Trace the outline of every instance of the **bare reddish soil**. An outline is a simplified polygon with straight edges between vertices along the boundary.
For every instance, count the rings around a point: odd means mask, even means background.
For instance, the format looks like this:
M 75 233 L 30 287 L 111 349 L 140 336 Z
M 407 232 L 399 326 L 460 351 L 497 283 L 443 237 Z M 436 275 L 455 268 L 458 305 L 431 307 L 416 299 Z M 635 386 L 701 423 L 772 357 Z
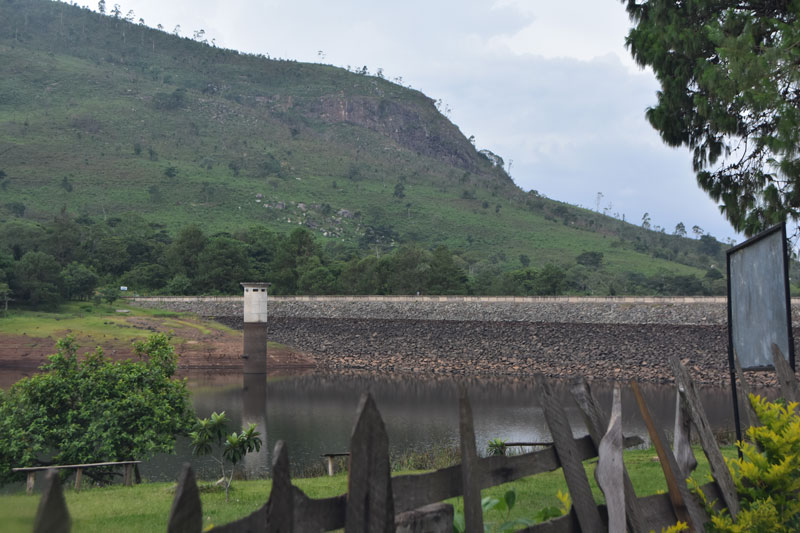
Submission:
M 236 370 L 242 367 L 241 355 L 243 345 L 242 332 L 221 330 L 198 319 L 182 319 L 183 322 L 194 323 L 199 327 L 188 325 L 184 327 L 165 327 L 157 318 L 139 317 L 125 317 L 128 326 L 142 330 L 141 339 L 154 332 L 173 332 L 173 344 L 179 356 L 178 365 L 180 369 L 205 369 Z M 21 335 L 0 334 L 0 370 L 34 370 L 47 361 L 47 357 L 55 352 L 56 338 Z M 101 343 L 105 355 L 115 360 L 135 357 L 131 343 L 125 339 L 104 339 L 100 342 L 91 336 L 73 332 L 79 347 L 78 354 L 93 352 L 97 345 Z M 307 368 L 316 366 L 312 357 L 290 348 L 279 348 L 269 347 L 268 352 L 268 366 L 272 368 Z

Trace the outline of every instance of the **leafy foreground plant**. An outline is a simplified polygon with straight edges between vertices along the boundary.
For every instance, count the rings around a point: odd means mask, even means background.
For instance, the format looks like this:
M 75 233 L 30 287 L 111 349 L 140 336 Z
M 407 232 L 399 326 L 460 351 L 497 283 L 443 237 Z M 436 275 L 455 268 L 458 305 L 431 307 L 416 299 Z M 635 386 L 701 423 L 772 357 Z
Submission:
M 496 438 L 490 440 L 487 446 L 487 452 L 489 456 L 506 455 L 506 447 L 507 439 Z
M 695 480 L 690 480 L 695 490 L 708 510 L 711 521 L 707 526 L 707 531 L 736 533 L 753 532 L 787 532 L 800 530 L 800 502 L 797 497 L 800 486 L 800 417 L 796 411 L 798 404 L 794 402 L 786 405 L 771 402 L 751 394 L 750 401 L 762 425 L 748 428 L 746 435 L 750 442 L 742 441 L 736 443 L 743 457 L 727 460 L 738 494 L 741 508 L 735 523 L 726 510 L 714 511 Z
M 542 509 L 535 514 L 533 519 L 523 518 L 510 519 L 510 515 L 516 503 L 517 495 L 514 489 L 506 491 L 502 500 L 491 497 L 484 497 L 481 502 L 484 518 L 492 511 L 503 513 L 502 520 L 499 524 L 491 522 L 485 522 L 483 529 L 487 532 L 505 533 L 522 527 L 526 527 L 565 515 L 571 510 L 571 499 L 569 494 L 558 490 L 557 497 L 561 503 L 561 507 L 550 506 Z M 465 518 L 463 512 L 455 512 L 453 521 L 454 531 L 460 533 L 465 532 Z
M 219 413 L 213 412 L 210 418 L 202 419 L 198 418 L 194 430 L 190 434 L 193 454 L 199 456 L 209 455 L 219 464 L 222 474 L 222 480 L 225 485 L 226 503 L 229 499 L 229 492 L 235 467 L 248 453 L 261 450 L 262 441 L 255 425 L 251 424 L 239 433 L 234 432 L 227 436 L 229 421 L 224 412 Z M 226 475 L 225 461 L 230 462 L 232 466 Z M 216 445 L 217 455 L 212 454 Z
M 70 336 L 57 342 L 58 353 L 49 357 L 49 363 L 42 366 L 43 372 L 20 380 L 4 392 L 0 390 L 0 483 L 21 480 L 23 474 L 10 472 L 12 467 L 87 463 L 146 459 L 159 452 L 174 453 L 176 435 L 187 433 L 194 417 L 185 380 L 173 379 L 178 358 L 166 335 L 155 334 L 146 341 L 134 343 L 134 348 L 141 361 L 109 361 L 99 347 L 80 362 L 74 338 Z M 108 482 L 113 474 L 110 470 L 95 469 L 85 473 L 101 482 Z

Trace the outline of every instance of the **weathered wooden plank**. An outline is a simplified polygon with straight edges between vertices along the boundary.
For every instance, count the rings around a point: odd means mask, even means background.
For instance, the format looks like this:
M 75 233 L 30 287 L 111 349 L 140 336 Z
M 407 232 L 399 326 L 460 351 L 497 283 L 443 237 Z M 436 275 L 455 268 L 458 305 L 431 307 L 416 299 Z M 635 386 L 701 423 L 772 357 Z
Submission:
M 416 509 L 397 514 L 395 519 L 396 529 L 396 533 L 453 533 L 453 527 L 454 509 L 451 504 L 441 503 L 432 504 Z
M 143 461 L 126 461 L 104 462 L 83 464 L 63 465 L 55 465 L 32 467 L 22 467 L 12 468 L 12 471 L 17 472 L 26 472 L 58 469 L 81 468 L 85 468 L 103 466 L 110 466 L 132 464 L 139 464 Z
M 604 524 L 597 509 L 585 471 L 576 447 L 568 419 L 561 404 L 555 399 L 545 378 L 537 375 L 536 384 L 539 400 L 552 436 L 556 453 L 563 469 L 564 475 L 573 503 L 574 510 L 580 524 L 581 531 L 588 533 L 605 531 Z
M 459 397 L 460 442 L 461 456 L 462 492 L 463 496 L 466 533 L 483 533 L 484 529 L 483 522 L 480 489 L 480 471 L 478 461 L 474 430 L 474 424 L 471 407 L 466 389 L 461 385 Z
M 346 516 L 347 495 L 343 494 L 335 497 L 324 499 L 309 499 L 298 487 L 293 487 L 294 513 L 294 526 L 296 532 L 303 532 L 316 533 L 320 531 L 329 531 L 343 528 L 345 526 Z
M 657 494 L 637 499 L 637 504 L 647 518 L 648 531 L 660 531 L 674 525 L 677 520 L 668 494 Z M 566 515 L 540 524 L 536 524 L 525 529 L 519 530 L 515 533 L 574 533 L 580 530 L 576 515 L 572 512 Z M 717 486 L 713 482 L 701 487 L 710 501 L 718 498 Z M 597 508 L 603 517 L 606 513 L 606 507 L 601 505 Z
M 32 471 L 27 473 L 26 486 L 26 491 L 27 495 L 32 495 L 34 491 L 35 479 L 36 473 Z
M 648 518 L 648 526 L 651 531 L 660 531 L 674 525 L 678 519 L 675 514 L 668 494 L 657 494 L 645 497 L 639 499 L 640 506 L 645 514 Z M 719 494 L 717 486 L 713 481 L 700 487 L 709 501 L 719 501 Z
M 266 526 L 266 515 L 267 504 L 265 504 L 249 515 L 243 518 L 233 522 L 212 528 L 208 533 L 264 533 Z
M 293 491 L 290 477 L 288 451 L 284 441 L 280 440 L 276 444 L 273 455 L 272 481 L 272 487 L 267 506 L 267 517 L 266 532 L 271 533 L 286 533 L 294 531 L 294 518 Z
M 666 443 L 666 439 L 661 429 L 654 422 L 636 381 L 631 381 L 631 386 L 643 419 L 659 458 L 666 480 L 670 499 L 676 516 L 680 520 L 688 523 L 689 527 L 696 531 L 702 531 L 706 518 L 704 511 L 690 493 L 683 478 L 672 451 Z
M 739 389 L 741 390 L 744 401 L 744 406 L 745 422 L 748 427 L 757 427 L 761 425 L 750 401 L 750 397 L 752 390 L 746 378 L 736 351 L 734 348 L 733 355 L 736 375 L 739 382 Z
M 603 435 L 601 430 L 608 426 L 609 421 L 592 394 L 589 385 L 583 377 L 573 381 L 571 387 L 571 393 L 581 409 L 586 426 L 595 447 L 598 448 Z M 628 529 L 631 533 L 646 533 L 650 530 L 645 527 L 644 517 L 640 510 L 632 482 L 623 461 L 623 475 L 625 506 Z M 625 447 L 629 446 L 628 439 L 622 439 Z
M 202 529 L 202 506 L 194 473 L 189 463 L 184 463 L 173 500 L 169 516 L 167 528 L 167 533 L 199 533 Z
M 396 512 L 403 512 L 460 495 L 462 486 L 461 465 L 456 465 L 428 473 L 396 476 L 392 478 Z M 516 456 L 492 456 L 479 459 L 479 470 L 481 474 L 480 485 L 481 489 L 487 488 L 541 473 L 555 470 L 561 466 L 553 447 Z M 574 440 L 581 462 L 597 456 L 596 448 L 588 435 Z M 639 437 L 629 437 L 624 440 L 626 448 L 643 444 Z
M 38 506 L 33 529 L 34 533 L 69 533 L 71 526 L 71 519 L 64 498 L 60 480 L 58 474 L 55 470 L 49 470 L 46 475 L 44 490 Z
M 394 512 L 389 457 L 388 438 L 383 421 L 371 395 L 365 393 L 360 402 L 358 419 L 353 431 L 350 443 L 350 461 L 346 518 L 346 532 L 394 532 Z
M 601 440 L 598 451 L 599 458 L 596 473 L 597 482 L 605 496 L 608 514 L 608 533 L 625 533 L 626 526 L 624 484 L 622 451 L 623 447 L 620 392 L 619 385 L 616 384 L 613 391 L 613 396 L 611 417 L 606 435 Z
M 670 362 L 680 394 L 687 408 L 688 413 L 697 431 L 705 454 L 709 462 L 712 475 L 719 487 L 725 504 L 734 520 L 740 511 L 739 503 L 734 483 L 712 431 L 706 415 L 701 403 L 693 381 L 685 367 L 681 363 L 678 357 L 671 357 Z M 689 472 L 683 472 L 685 478 Z
M 568 514 L 554 519 L 519 530 L 515 533 L 574 533 L 582 531 L 576 514 L 573 508 Z
M 779 347 L 774 343 L 772 343 L 772 348 L 773 362 L 777 375 L 782 397 L 788 402 L 798 402 L 799 395 L 796 377 L 789 364 L 786 360 Z
M 690 437 L 691 417 L 687 410 L 688 409 L 681 397 L 680 386 L 676 387 L 676 409 L 673 442 L 673 451 L 675 455 L 677 463 L 684 479 L 688 478 L 691 473 L 697 466 L 697 462 L 692 449 Z

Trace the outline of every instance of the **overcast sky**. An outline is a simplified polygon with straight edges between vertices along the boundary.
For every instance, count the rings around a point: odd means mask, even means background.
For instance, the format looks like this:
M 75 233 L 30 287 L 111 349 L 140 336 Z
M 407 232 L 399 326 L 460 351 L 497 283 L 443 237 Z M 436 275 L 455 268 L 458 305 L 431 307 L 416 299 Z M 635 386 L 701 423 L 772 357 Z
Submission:
M 623 45 L 630 23 L 620 0 L 575 0 L 569 3 L 540 0 L 408 0 L 400 2 L 309 0 L 125 0 L 119 4 L 124 16 L 130 9 L 149 26 L 163 25 L 168 32 L 180 24 L 182 37 L 202 28 L 218 46 L 275 57 L 356 67 L 367 66 L 372 74 L 380 67 L 388 79 L 402 78 L 403 82 L 444 103 L 451 119 L 466 136 L 475 135 L 477 148 L 488 148 L 504 158 L 514 181 L 526 191 L 534 189 L 551 198 L 594 209 L 598 206 L 638 224 L 647 211 L 652 221 L 671 233 L 680 221 L 690 230 L 695 224 L 721 240 L 732 238 L 741 241 L 715 205 L 696 184 L 689 150 L 667 148 L 644 118 L 645 109 L 654 103 L 658 85 L 651 71 L 640 71 Z M 107 0 L 109 12 L 115 2 Z

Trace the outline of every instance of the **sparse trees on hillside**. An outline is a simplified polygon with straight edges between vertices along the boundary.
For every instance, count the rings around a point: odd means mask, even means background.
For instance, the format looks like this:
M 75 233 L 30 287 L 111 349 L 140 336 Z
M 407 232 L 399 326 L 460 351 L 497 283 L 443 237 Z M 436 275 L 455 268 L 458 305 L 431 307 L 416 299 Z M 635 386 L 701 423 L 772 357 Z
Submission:
M 65 295 L 67 299 L 84 299 L 88 300 L 93 294 L 99 279 L 97 275 L 94 271 L 82 264 L 74 262 L 66 266 L 61 272 L 61 276 L 63 284 Z
M 16 292 L 21 299 L 35 306 L 51 306 L 59 303 L 61 299 L 61 267 L 55 257 L 43 252 L 30 251 L 26 253 L 15 265 Z

